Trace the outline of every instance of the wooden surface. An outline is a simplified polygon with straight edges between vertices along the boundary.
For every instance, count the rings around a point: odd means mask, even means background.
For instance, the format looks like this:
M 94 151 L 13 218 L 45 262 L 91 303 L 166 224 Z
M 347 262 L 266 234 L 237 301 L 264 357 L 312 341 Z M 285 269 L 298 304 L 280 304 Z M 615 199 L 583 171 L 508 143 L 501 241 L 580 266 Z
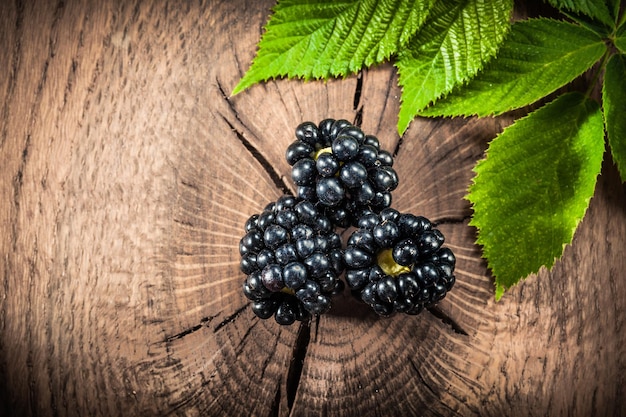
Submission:
M 33 416 L 248 416 L 410 416 L 626 416 L 626 256 L 626 201 L 623 187 L 608 154 L 591 205 L 572 243 L 551 272 L 542 271 L 508 292 L 498 304 L 493 301 L 493 285 L 468 222 L 471 211 L 463 196 L 472 178 L 471 167 L 482 156 L 489 140 L 509 122 L 505 119 L 417 120 L 401 139 L 395 129 L 399 97 L 395 70 L 388 64 L 342 80 L 305 83 L 283 80 L 259 85 L 233 98 L 229 93 L 249 65 L 273 1 L 23 1 L 0 1 L 0 256 L 0 415 Z M 361 121 L 364 131 L 378 136 L 385 148 L 397 150 L 396 166 L 401 183 L 394 195 L 394 207 L 437 220 L 458 258 L 457 285 L 439 307 L 440 312 L 380 319 L 344 295 L 330 313 L 308 324 L 285 327 L 255 318 L 242 293 L 237 246 L 247 217 L 293 187 L 283 153 L 298 122 L 319 121 L 327 117 Z

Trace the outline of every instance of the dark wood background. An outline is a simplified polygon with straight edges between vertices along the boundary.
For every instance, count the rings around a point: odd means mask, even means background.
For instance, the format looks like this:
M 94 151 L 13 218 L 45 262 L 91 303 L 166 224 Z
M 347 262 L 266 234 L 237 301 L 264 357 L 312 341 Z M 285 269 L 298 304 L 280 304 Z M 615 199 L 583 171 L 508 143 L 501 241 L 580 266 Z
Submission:
M 0 1 L 0 414 L 22 416 L 288 416 L 453 416 L 626 416 L 626 255 L 626 197 L 615 168 L 607 154 L 594 198 L 574 240 L 550 273 L 542 269 L 494 303 L 493 284 L 468 223 L 471 210 L 463 197 L 472 177 L 471 169 L 490 141 L 512 118 L 416 120 L 401 139 L 395 129 L 400 94 L 395 70 L 388 64 L 345 79 L 325 82 L 271 81 L 231 98 L 229 94 L 250 63 L 273 1 L 23 1 Z M 283 153 L 298 123 L 305 120 L 319 121 L 327 117 L 361 121 L 365 132 L 377 135 L 386 149 L 397 150 L 396 166 L 401 181 L 393 206 L 437 221 L 458 258 L 457 284 L 435 313 L 380 319 L 343 295 L 330 313 L 308 324 L 285 327 L 255 318 L 242 293 L 237 246 L 247 217 L 293 187 Z

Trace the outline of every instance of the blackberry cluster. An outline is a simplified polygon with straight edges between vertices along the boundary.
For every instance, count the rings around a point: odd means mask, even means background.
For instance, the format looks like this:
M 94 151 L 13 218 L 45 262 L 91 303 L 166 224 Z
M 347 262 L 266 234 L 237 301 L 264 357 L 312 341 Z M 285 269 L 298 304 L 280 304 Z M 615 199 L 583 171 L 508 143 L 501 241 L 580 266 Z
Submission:
M 244 295 L 252 302 L 252 310 L 259 318 L 266 319 L 273 316 L 279 324 L 288 325 L 297 320 L 301 321 L 309 318 L 311 314 L 318 315 L 327 311 L 330 307 L 332 295 L 343 290 L 344 284 L 338 277 L 343 272 L 344 266 L 340 236 L 335 233 L 331 221 L 320 213 L 312 202 L 286 195 L 266 206 L 262 213 L 253 215 L 246 221 L 245 228 L 246 234 L 240 241 L 239 249 L 241 257 L 240 268 L 247 276 L 243 284 Z
M 442 246 L 444 242 L 444 235 L 426 218 L 402 212 L 387 207 L 378 214 L 372 212 L 364 215 L 358 220 L 358 229 L 350 235 L 343 255 L 346 266 L 346 281 L 353 294 L 373 308 L 375 312 L 382 316 L 388 316 L 395 312 L 411 314 L 416 314 L 444 298 L 455 282 L 454 270 L 456 261 L 451 249 Z
M 353 295 L 370 306 L 382 317 L 397 313 L 415 314 L 443 299 L 455 282 L 454 270 L 456 261 L 451 249 L 443 247 L 444 237 L 427 218 L 399 212 L 391 207 L 391 193 L 398 185 L 398 177 L 393 167 L 393 156 L 381 148 L 377 138 L 363 133 L 359 128 L 344 120 L 325 119 L 317 125 L 311 122 L 301 123 L 296 130 L 296 139 L 287 149 L 286 158 L 292 169 L 292 178 L 299 189 L 296 197 L 287 195 L 266 206 L 262 213 L 250 216 L 245 225 L 245 236 L 240 240 L 241 270 L 246 276 L 243 286 L 244 295 L 252 302 L 252 311 L 263 320 L 272 317 L 280 324 L 287 325 L 327 312 L 331 305 L 331 297 L 343 291 L 345 283 L 339 278 L 345 268 L 345 279 Z M 346 228 L 350 226 L 358 227 L 348 238 L 346 250 L 334 227 Z
M 391 205 L 391 193 L 398 185 L 398 177 L 393 167 L 393 157 L 389 152 L 380 149 L 380 143 L 375 136 L 364 134 L 361 129 L 344 120 L 325 119 L 317 125 L 311 122 L 304 122 L 298 126 L 295 133 L 297 140 L 290 144 L 286 152 L 286 160 L 292 167 L 292 179 L 298 187 L 298 196 L 319 205 L 335 226 L 344 227 L 357 224 L 358 219 L 363 213 L 371 211 L 377 212 Z

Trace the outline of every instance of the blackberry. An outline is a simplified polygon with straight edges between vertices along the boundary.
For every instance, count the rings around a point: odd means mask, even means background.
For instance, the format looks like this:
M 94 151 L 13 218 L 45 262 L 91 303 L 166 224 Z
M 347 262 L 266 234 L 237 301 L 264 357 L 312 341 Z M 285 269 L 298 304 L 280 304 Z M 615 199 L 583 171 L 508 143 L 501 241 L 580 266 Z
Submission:
M 357 220 L 358 228 L 349 236 L 344 254 L 346 281 L 353 295 L 373 308 L 375 312 L 382 316 L 389 316 L 395 312 L 411 314 L 418 314 L 423 309 L 439 302 L 455 284 L 454 270 L 456 261 L 454 254 L 449 248 L 443 246 L 444 235 L 426 218 L 406 213 L 401 213 L 392 208 L 384 208 L 380 213 L 368 212 Z
M 346 120 L 324 119 L 317 125 L 311 122 L 304 122 L 297 127 L 295 132 L 296 140 L 290 144 L 286 152 L 286 160 L 292 167 L 291 177 L 298 188 L 298 197 L 315 203 L 334 225 L 341 227 L 356 226 L 358 218 L 365 212 L 377 213 L 391 204 L 391 193 L 398 185 L 398 177 L 393 167 L 393 156 L 388 152 L 380 149 L 380 143 L 375 136 L 365 135 L 362 130 Z
M 263 320 L 272 317 L 280 324 L 287 325 L 297 320 L 306 320 L 311 316 L 325 313 L 331 307 L 331 296 L 342 291 L 344 285 L 338 276 L 343 272 L 344 266 L 340 237 L 333 230 L 330 220 L 323 216 L 312 202 L 292 196 L 283 196 L 273 203 L 268 204 L 262 213 L 253 215 L 247 220 L 244 228 L 246 233 L 240 240 L 239 248 L 241 257 L 240 268 L 247 276 L 243 283 L 243 293 L 252 303 L 252 311 Z M 313 135 L 318 129 L 309 131 Z M 307 133 L 302 136 L 308 138 Z

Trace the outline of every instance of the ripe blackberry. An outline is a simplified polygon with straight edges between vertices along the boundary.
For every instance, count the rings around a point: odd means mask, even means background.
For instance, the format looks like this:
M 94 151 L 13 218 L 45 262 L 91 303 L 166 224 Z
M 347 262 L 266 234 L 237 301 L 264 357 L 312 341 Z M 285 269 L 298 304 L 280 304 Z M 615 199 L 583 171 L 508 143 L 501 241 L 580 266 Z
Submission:
M 319 205 L 324 213 L 334 225 L 341 227 L 356 225 L 357 219 L 365 212 L 377 213 L 391 204 L 391 193 L 398 185 L 398 177 L 393 167 L 393 156 L 388 152 L 380 149 L 380 143 L 376 137 L 364 134 L 359 128 L 344 120 L 325 119 L 317 125 L 311 122 L 305 122 L 299 125 L 295 132 L 296 139 L 286 150 L 286 160 L 292 167 L 292 179 L 298 187 L 298 196 Z
M 247 276 L 243 284 L 244 295 L 252 301 L 252 310 L 259 318 L 266 319 L 273 316 L 279 324 L 287 325 L 325 312 L 330 308 L 332 295 L 343 290 L 344 283 L 338 278 L 344 268 L 340 237 L 333 231 L 331 222 L 321 214 L 312 202 L 291 196 L 283 196 L 273 203 L 268 204 L 262 213 L 253 215 L 247 221 L 245 225 L 246 234 L 240 241 L 239 249 L 241 257 L 240 268 Z
M 443 245 L 445 236 L 424 217 L 401 213 L 391 208 L 385 208 L 378 214 L 372 212 L 364 214 L 358 221 L 358 227 L 349 237 L 344 254 L 346 269 L 346 281 L 354 296 L 369 304 L 380 316 L 388 316 L 395 312 L 417 314 L 424 308 L 435 304 L 442 299 L 455 283 L 454 271 L 456 259 L 451 250 Z

